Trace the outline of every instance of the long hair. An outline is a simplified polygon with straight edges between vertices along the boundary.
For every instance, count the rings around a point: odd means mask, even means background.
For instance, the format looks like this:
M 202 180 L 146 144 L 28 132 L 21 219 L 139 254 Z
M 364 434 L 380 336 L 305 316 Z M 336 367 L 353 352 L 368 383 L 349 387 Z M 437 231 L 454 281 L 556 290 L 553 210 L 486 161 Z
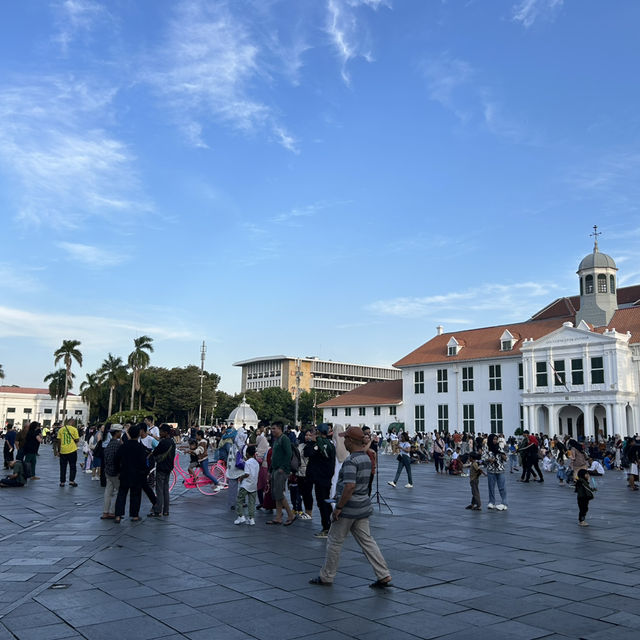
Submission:
M 495 454 L 499 453 L 500 449 L 498 443 L 497 435 L 492 433 L 488 435 L 487 442 L 487 447 L 490 452 Z

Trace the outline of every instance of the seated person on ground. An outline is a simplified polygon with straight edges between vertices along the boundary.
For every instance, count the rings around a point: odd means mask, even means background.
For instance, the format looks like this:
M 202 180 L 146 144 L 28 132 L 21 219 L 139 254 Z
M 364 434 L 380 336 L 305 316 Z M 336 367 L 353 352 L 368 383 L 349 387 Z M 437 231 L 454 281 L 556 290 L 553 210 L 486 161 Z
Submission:
M 26 479 L 24 473 L 24 467 L 22 461 L 18 460 L 15 460 L 8 463 L 11 473 L 7 476 L 1 479 L 0 480 L 0 487 L 20 487 L 24 486 Z

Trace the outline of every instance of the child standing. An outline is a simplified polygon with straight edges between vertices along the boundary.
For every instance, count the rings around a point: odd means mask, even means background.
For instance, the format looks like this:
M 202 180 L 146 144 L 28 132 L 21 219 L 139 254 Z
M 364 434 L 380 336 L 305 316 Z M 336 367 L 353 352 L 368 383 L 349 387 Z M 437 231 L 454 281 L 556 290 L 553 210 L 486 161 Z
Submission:
M 577 494 L 577 500 L 579 511 L 579 526 L 589 526 L 585 519 L 588 511 L 589 501 L 593 499 L 594 493 L 589 484 L 590 478 L 588 471 L 585 469 L 580 469 L 577 473 L 577 477 L 575 483 L 575 491 Z
M 481 476 L 486 474 L 480 466 L 479 461 L 481 459 L 481 455 L 477 453 L 471 453 L 469 456 L 471 461 L 469 475 L 472 494 L 471 504 L 464 508 L 474 510 L 481 510 L 481 499 L 479 489 L 479 480 Z
M 251 526 L 255 525 L 255 507 L 257 491 L 257 483 L 260 466 L 255 458 L 256 452 L 256 446 L 251 445 L 246 448 L 245 456 L 244 473 L 238 479 L 239 483 L 239 487 L 236 504 L 236 513 L 237 517 L 233 524 L 239 525 L 245 523 Z M 247 497 L 248 507 L 248 518 L 244 517 L 244 506 L 245 496 Z

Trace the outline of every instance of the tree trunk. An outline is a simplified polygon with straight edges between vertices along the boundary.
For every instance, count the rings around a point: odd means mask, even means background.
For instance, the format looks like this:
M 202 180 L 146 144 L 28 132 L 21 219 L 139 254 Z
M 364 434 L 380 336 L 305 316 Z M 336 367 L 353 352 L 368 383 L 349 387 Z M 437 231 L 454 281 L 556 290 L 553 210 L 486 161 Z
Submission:
M 67 417 L 67 413 L 66 409 L 67 403 L 68 385 L 70 372 L 70 364 L 66 368 L 65 382 L 65 386 L 63 402 L 63 425 L 66 424 Z
M 88 409 L 86 422 L 85 426 L 87 426 L 91 423 L 90 422 L 91 402 L 89 401 L 87 402 L 88 406 Z
M 59 420 L 59 413 L 60 397 L 58 394 L 56 397 L 56 403 L 55 418 L 54 422 L 58 422 Z
M 133 411 L 134 409 L 135 383 L 136 383 L 136 373 L 134 368 L 132 379 L 131 395 L 130 402 L 130 410 Z
M 109 398 L 108 409 L 108 414 L 107 418 L 111 416 L 113 401 L 113 394 L 114 388 L 112 385 L 110 388 Z

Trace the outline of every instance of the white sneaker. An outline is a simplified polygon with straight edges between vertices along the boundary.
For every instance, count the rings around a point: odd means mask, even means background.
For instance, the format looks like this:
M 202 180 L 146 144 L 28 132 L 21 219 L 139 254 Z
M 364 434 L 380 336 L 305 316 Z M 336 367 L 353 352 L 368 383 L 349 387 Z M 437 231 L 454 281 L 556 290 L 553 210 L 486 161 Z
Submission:
M 246 522 L 246 518 L 243 516 L 241 516 L 235 519 L 237 520 L 234 521 L 234 525 L 240 525 L 245 523 Z
M 413 484 L 412 484 L 409 483 L 405 485 L 405 488 L 413 488 Z
M 491 510 L 496 509 L 496 507 L 493 503 L 489 503 L 487 506 L 487 508 Z
M 497 506 L 496 504 L 496 509 L 501 511 L 506 510 L 508 509 L 507 505 L 502 504 L 498 504 Z
M 393 487 L 396 487 L 396 483 L 392 481 L 388 481 L 387 484 Z
M 223 488 L 219 483 L 214 489 L 214 493 L 216 493 L 220 492 Z
M 254 518 L 249 518 L 246 520 L 246 524 L 250 526 L 254 526 L 255 525 L 255 521 Z

